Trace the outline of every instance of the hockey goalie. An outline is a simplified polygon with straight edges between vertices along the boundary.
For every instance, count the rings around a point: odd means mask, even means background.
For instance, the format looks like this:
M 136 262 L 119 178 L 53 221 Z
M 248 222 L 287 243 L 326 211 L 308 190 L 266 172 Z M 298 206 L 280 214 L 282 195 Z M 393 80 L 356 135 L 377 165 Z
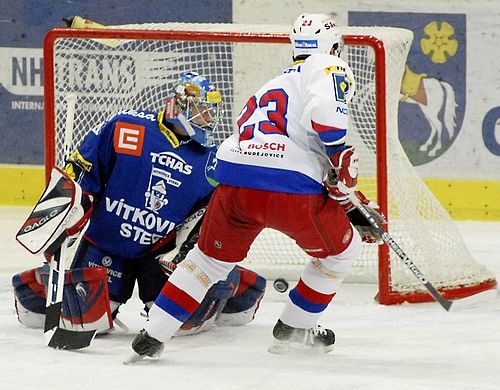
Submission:
M 123 110 L 89 131 L 81 143 L 71 154 L 64 169 L 54 168 L 48 185 L 37 205 L 18 233 L 17 239 L 30 253 L 43 253 L 48 264 L 14 275 L 13 282 L 18 320 L 27 327 L 44 327 L 49 266 L 56 256 L 64 255 L 61 249 L 69 248 L 70 264 L 65 279 L 60 327 L 74 331 L 96 330 L 102 333 L 110 330 L 121 306 L 131 298 L 136 282 L 139 297 L 148 311 L 173 271 L 196 242 L 205 210 L 216 184 L 212 177 L 216 160 L 212 134 L 216 129 L 221 117 L 222 97 L 213 83 L 195 72 L 184 72 L 171 88 L 164 111 L 156 112 L 129 109 Z M 213 324 L 240 325 L 252 320 L 265 290 L 265 279 L 253 272 L 238 267 L 227 278 L 216 285 L 178 334 L 191 334 L 210 328 Z

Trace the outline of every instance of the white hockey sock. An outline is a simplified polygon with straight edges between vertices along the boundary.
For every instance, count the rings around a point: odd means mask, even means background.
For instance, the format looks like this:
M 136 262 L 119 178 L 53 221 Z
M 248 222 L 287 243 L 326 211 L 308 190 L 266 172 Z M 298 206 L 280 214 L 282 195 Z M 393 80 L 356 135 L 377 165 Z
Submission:
M 149 320 L 144 328 L 153 337 L 163 342 L 168 341 L 197 308 L 212 285 L 220 280 L 224 280 L 236 264 L 216 260 L 203 254 L 196 245 L 183 262 L 178 265 L 159 295 L 149 312 Z
M 340 286 L 346 273 L 357 258 L 361 247 L 361 238 L 353 228 L 355 232 L 351 244 L 346 250 L 339 254 L 321 259 L 313 259 L 305 266 L 300 279 L 296 287 L 290 291 L 288 298 L 280 318 L 281 321 L 290 326 L 297 328 L 303 328 L 307 329 L 313 327 L 321 316 Z

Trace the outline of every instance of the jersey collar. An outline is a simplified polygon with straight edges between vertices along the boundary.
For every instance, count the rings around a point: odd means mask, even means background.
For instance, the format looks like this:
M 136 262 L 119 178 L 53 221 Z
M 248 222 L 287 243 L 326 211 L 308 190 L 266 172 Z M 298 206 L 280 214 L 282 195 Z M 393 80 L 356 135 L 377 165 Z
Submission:
M 162 111 L 158 113 L 158 125 L 159 129 L 161 132 L 166 138 L 169 141 L 173 148 L 178 148 L 180 145 L 180 141 L 176 134 L 171 130 L 163 124 L 164 111 Z

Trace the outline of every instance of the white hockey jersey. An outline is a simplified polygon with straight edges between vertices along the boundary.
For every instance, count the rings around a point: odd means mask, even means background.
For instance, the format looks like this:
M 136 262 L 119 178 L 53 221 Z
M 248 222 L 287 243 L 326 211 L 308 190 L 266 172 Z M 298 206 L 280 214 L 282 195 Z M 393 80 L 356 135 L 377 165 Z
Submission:
M 215 178 L 220 183 L 243 187 L 298 194 L 316 194 L 324 191 L 323 184 L 329 165 L 327 153 L 343 147 L 348 127 L 348 111 L 347 104 L 354 92 L 354 76 L 348 64 L 338 57 L 325 54 L 314 54 L 304 61 L 284 70 L 282 74 L 269 81 L 254 95 L 250 98 L 237 119 L 239 133 L 231 136 L 223 142 L 218 151 Z

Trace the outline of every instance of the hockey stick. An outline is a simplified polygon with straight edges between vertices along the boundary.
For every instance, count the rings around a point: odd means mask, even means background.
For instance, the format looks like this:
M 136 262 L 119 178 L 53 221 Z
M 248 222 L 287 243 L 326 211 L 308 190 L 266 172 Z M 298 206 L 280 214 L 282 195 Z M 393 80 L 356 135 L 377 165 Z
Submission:
M 354 193 L 349 196 L 349 199 L 367 220 L 379 235 L 380 234 L 383 240 L 398 256 L 409 269 L 426 288 L 432 296 L 445 310 L 449 311 L 453 303 L 452 301 L 446 299 L 427 279 L 401 248 L 370 213 Z
M 66 237 L 62 243 L 61 247 L 56 251 L 50 264 L 49 276 L 46 303 L 46 311 L 44 327 L 44 335 L 47 345 L 53 348 L 70 350 L 84 348 L 89 346 L 97 331 L 84 331 L 80 332 L 67 330 L 59 327 L 62 309 L 65 275 L 69 254 L 69 247 L 70 237 Z M 67 105 L 67 109 L 65 133 L 64 144 L 63 148 L 64 156 L 69 156 L 70 152 L 70 144 L 73 132 L 73 126 L 76 107 L 76 95 L 70 94 L 66 97 Z
M 68 257 L 68 246 L 69 238 L 66 238 L 63 242 L 61 247 L 54 256 L 50 264 L 46 310 L 44 328 L 44 334 L 47 346 L 57 349 L 73 350 L 84 348 L 89 346 L 97 331 L 74 331 L 65 329 L 60 327 L 60 320 L 62 309 L 66 264 Z

